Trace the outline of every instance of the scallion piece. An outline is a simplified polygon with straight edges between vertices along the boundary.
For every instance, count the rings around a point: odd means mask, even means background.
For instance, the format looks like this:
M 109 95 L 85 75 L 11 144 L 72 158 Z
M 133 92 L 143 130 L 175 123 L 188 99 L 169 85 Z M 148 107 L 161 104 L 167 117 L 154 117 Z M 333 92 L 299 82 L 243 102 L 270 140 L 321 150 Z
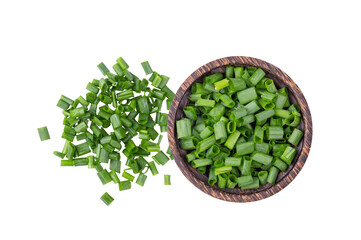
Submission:
M 151 68 L 151 66 L 150 66 L 148 61 L 144 61 L 146 62 L 142 62 L 141 64 L 143 68 L 146 75 L 153 73 L 153 70 Z
M 288 139 L 288 142 L 295 146 L 297 146 L 302 138 L 304 133 L 300 130 L 296 128 L 295 128 L 292 133 Z
M 178 139 L 186 138 L 191 137 L 191 121 L 188 119 L 185 118 L 177 121 L 176 120 L 177 134 Z
M 46 127 L 38 128 L 38 133 L 41 141 L 49 140 L 50 138 L 50 137 L 47 127 L 45 126 Z
M 141 186 L 144 186 L 144 184 L 147 178 L 147 176 L 142 173 L 141 172 L 138 176 L 137 180 L 136 181 L 137 184 Z
M 164 185 L 171 185 L 170 177 L 172 176 L 168 175 L 164 175 Z
M 106 191 L 101 197 L 100 199 L 108 206 L 114 201 L 114 198 L 110 196 Z
M 129 181 L 122 181 L 118 183 L 119 189 L 119 191 L 122 191 L 131 189 L 131 181 L 127 180 Z
M 157 154 L 152 157 L 155 162 L 159 165 L 165 165 L 169 160 L 169 159 L 163 151 L 159 151 Z
M 109 173 L 106 169 L 104 169 L 96 174 L 98 175 L 98 176 L 103 185 L 104 185 L 112 181 L 112 179 Z

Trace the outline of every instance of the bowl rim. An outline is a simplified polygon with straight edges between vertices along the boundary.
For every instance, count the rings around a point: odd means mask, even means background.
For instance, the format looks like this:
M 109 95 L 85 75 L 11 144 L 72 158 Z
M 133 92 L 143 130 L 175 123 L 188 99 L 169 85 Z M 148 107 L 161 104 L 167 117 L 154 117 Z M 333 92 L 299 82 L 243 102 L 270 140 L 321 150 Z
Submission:
M 303 167 L 309 154 L 312 141 L 312 119 L 309 107 L 303 93 L 297 85 L 287 74 L 277 67 L 263 60 L 251 57 L 239 56 L 231 56 L 229 57 L 219 58 L 202 66 L 193 72 L 182 84 L 178 90 L 173 101 L 169 112 L 168 123 L 168 140 L 171 151 L 177 165 L 183 174 L 192 184 L 205 193 L 211 196 L 222 200 L 234 202 L 249 202 L 261 200 L 269 197 L 277 193 L 286 187 L 296 177 Z M 254 66 L 262 69 L 274 75 L 279 80 L 283 82 L 289 91 L 291 91 L 301 109 L 304 126 L 304 133 L 303 146 L 298 158 L 294 160 L 294 165 L 287 175 L 283 177 L 280 181 L 268 188 L 261 191 L 248 194 L 238 194 L 221 191 L 209 185 L 201 180 L 193 173 L 188 170 L 187 162 L 182 157 L 176 145 L 175 126 L 175 118 L 181 101 L 188 88 L 200 77 L 214 69 L 228 65 Z

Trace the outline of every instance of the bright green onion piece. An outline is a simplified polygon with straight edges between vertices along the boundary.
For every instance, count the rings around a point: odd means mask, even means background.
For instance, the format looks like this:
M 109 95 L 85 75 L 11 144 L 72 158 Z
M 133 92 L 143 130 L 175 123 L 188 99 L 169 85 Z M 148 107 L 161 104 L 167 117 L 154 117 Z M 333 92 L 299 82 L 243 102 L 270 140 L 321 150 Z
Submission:
M 110 174 L 111 177 L 114 183 L 120 183 L 119 177 L 118 177 L 116 172 L 115 171 L 111 171 Z
M 166 86 L 165 85 L 162 89 L 162 90 L 165 94 L 165 96 L 169 99 L 174 99 L 175 95 L 175 93 L 170 89 Z
M 255 149 L 255 145 L 254 142 L 247 142 L 243 143 L 240 143 L 236 145 L 237 150 L 237 154 L 241 156 L 242 155 L 247 155 L 253 153 Z
M 296 127 L 300 124 L 301 120 L 301 117 L 298 115 L 294 114 L 294 112 L 292 112 L 292 114 L 284 120 L 285 124 L 290 126 L 292 127 Z
M 78 108 L 77 108 L 70 110 L 70 117 L 80 117 L 85 115 L 85 109 L 82 107 Z
M 158 99 L 163 100 L 165 99 L 165 93 L 162 91 L 157 89 L 153 89 L 150 94 L 151 96 Z
M 237 167 L 241 166 L 241 163 L 242 159 L 240 158 L 232 157 L 229 157 L 225 158 L 225 166 L 237 166 Z
M 263 142 L 263 138 L 264 134 L 263 128 L 261 126 L 257 125 L 255 128 L 254 133 L 254 137 L 253 141 L 257 144 L 259 144 Z
M 272 166 L 269 171 L 268 177 L 267 178 L 267 182 L 273 185 L 274 184 L 275 184 L 279 171 L 279 169 L 275 167 Z
M 228 178 L 226 174 L 220 174 L 217 176 L 218 180 L 218 187 L 221 189 L 225 188 L 227 183 L 227 178 Z
M 255 151 L 261 152 L 262 153 L 269 154 L 270 148 L 269 143 L 266 143 L 265 142 L 258 144 L 256 142 L 255 147 Z
M 225 123 L 221 121 L 220 121 L 215 124 L 214 125 L 214 132 L 215 138 L 216 140 L 221 139 L 226 139 L 227 137 L 227 133 Z
M 274 111 L 275 112 L 274 115 L 278 117 L 286 119 L 287 118 L 291 115 L 291 112 L 287 110 L 281 109 L 279 109 L 275 108 Z
M 254 87 L 250 87 L 252 88 L 248 88 L 237 93 L 237 97 L 240 104 L 246 104 L 256 99 L 257 99 L 258 96 L 256 91 Z
M 196 137 L 191 137 L 189 138 L 185 138 L 181 139 L 180 144 L 182 149 L 187 150 L 191 150 L 196 149 L 196 145 L 197 145 L 199 141 L 198 140 Z
M 87 125 L 83 122 L 80 123 L 76 126 L 74 128 L 75 132 L 78 133 L 85 132 L 87 129 Z
M 247 110 L 247 114 L 253 114 L 257 112 L 257 111 L 261 109 L 256 100 L 254 100 L 250 102 L 246 105 L 243 107 Z
M 234 70 L 234 77 L 237 78 L 241 78 L 244 70 L 244 67 L 235 67 Z
M 268 92 L 272 93 L 276 93 L 277 91 L 277 89 L 275 85 L 273 80 L 271 79 L 266 78 L 266 81 L 264 83 L 266 88 Z
M 148 61 L 144 61 L 146 62 L 142 62 L 141 64 L 143 68 L 146 75 L 148 75 L 154 72 L 152 71 L 154 70 L 152 70 L 150 65 Z
M 244 79 L 238 78 L 230 78 L 229 81 L 229 91 L 232 93 L 240 91 L 246 89 L 246 81 L 245 83 Z
M 118 101 L 120 102 L 127 99 L 134 97 L 134 93 L 133 93 L 132 89 L 128 89 L 128 90 L 123 91 L 116 94 L 117 98 Z
M 224 114 L 225 114 L 226 108 L 226 107 L 219 103 L 217 103 L 211 110 L 208 114 L 208 116 L 215 120 L 215 121 L 219 121 Z
M 67 104 L 71 105 L 75 102 L 73 100 L 63 95 L 62 94 L 60 100 L 67 103 Z
M 257 121 L 261 122 L 267 120 L 269 118 L 270 118 L 275 115 L 275 110 L 271 109 L 272 110 L 266 110 L 256 114 L 255 116 Z
M 256 152 L 251 155 L 251 160 L 258 162 L 264 165 L 267 165 L 271 163 L 273 159 L 273 157 L 269 155 L 259 152 Z
M 65 154 L 62 153 L 57 151 L 54 151 L 53 154 L 58 157 L 62 159 L 65 157 Z
M 133 181 L 135 177 L 127 172 L 125 171 L 123 171 L 122 176 L 124 178 L 130 181 L 130 182 L 134 182 Z
M 275 102 L 275 108 L 282 109 L 286 103 L 288 99 L 288 96 L 280 94 L 279 95 L 278 93 L 277 98 Z
M 253 86 L 257 85 L 258 82 L 265 76 L 265 72 L 260 68 L 258 68 L 252 75 L 249 79 L 249 81 L 252 85 Z
M 234 67 L 232 66 L 228 66 L 227 65 L 225 74 L 227 79 L 235 77 L 234 76 Z
M 121 167 L 121 161 L 117 159 L 112 159 L 110 162 L 110 164 L 109 169 L 116 172 L 120 173 Z M 119 158 L 120 160 L 120 156 L 118 153 Z
M 206 79 L 204 79 L 206 83 L 211 84 L 212 84 L 218 81 L 223 79 L 223 74 L 221 73 L 216 73 L 211 75 L 210 75 L 206 77 L 204 78 Z
M 229 173 L 232 169 L 232 167 L 230 166 L 225 166 L 221 167 L 215 168 L 215 174 L 216 176 L 224 173 Z
M 118 63 L 120 67 L 123 71 L 129 68 L 129 66 L 122 57 L 120 57 L 117 59 L 117 63 Z
M 199 134 L 199 136 L 203 139 L 205 139 L 212 135 L 214 132 L 213 128 L 212 128 L 209 126 L 205 127 Z
M 191 137 L 192 133 L 191 132 L 191 123 L 190 119 L 183 118 L 183 119 L 176 121 L 177 133 L 178 140 L 179 139 Z
M 150 169 L 153 176 L 158 174 L 159 173 L 157 169 L 154 161 L 152 161 L 148 163 L 149 169 Z
M 57 104 L 58 107 L 64 110 L 67 110 L 68 109 L 70 105 L 64 101 L 63 100 L 59 100 Z
M 226 187 L 230 189 L 235 188 L 238 182 L 238 180 L 236 176 L 232 174 L 231 174 L 229 175 L 228 175 Z
M 220 99 L 225 106 L 229 108 L 233 108 L 235 105 L 235 103 L 228 95 L 224 94 L 220 96 Z
M 229 135 L 227 140 L 224 144 L 228 149 L 232 150 L 236 144 L 241 134 L 238 130 L 235 130 L 234 132 Z
M 38 128 L 38 133 L 41 141 L 49 140 L 50 138 L 50 137 L 47 127 L 45 126 L 46 127 Z
M 122 122 L 119 115 L 118 114 L 114 114 L 110 117 L 110 121 L 113 127 L 113 129 L 117 129 L 121 127 L 122 126 Z
M 195 106 L 202 107 L 200 106 L 205 107 L 209 107 L 213 108 L 215 106 L 215 102 L 214 100 L 200 99 L 196 101 Z
M 172 176 L 168 175 L 164 175 L 164 185 L 171 185 L 170 177 Z
M 197 144 L 196 149 L 198 153 L 201 153 L 205 151 L 210 148 L 210 147 L 216 143 L 216 140 L 214 135 L 211 136 L 201 141 Z
M 230 134 L 235 132 L 236 131 L 237 123 L 234 121 L 229 121 L 226 125 L 227 133 L 231 133 Z
M 106 169 L 103 169 L 103 170 L 97 173 L 97 174 L 103 185 L 104 185 L 112 181 L 112 179 L 109 173 Z
M 109 152 L 105 149 L 104 148 L 100 150 L 99 158 L 99 162 L 106 163 L 110 162 L 109 161 Z
M 247 115 L 247 110 L 244 108 L 237 108 L 239 109 L 232 110 L 230 115 L 229 117 L 232 121 L 236 121 L 241 118 Z
M 253 179 L 251 175 L 248 175 L 244 176 L 238 177 L 237 182 L 239 187 L 243 187 L 248 185 L 252 183 L 253 181 Z
M 147 178 L 147 176 L 142 173 L 141 172 L 138 176 L 137 180 L 136 181 L 137 184 L 141 186 L 144 186 L 144 184 Z
M 267 171 L 262 171 L 258 172 L 258 177 L 261 185 L 265 185 L 267 183 L 268 173 Z
M 210 159 L 196 159 L 191 162 L 193 163 L 191 163 L 193 168 L 197 168 L 210 165 L 214 162 Z
M 101 197 L 100 199 L 108 206 L 114 201 L 114 198 L 110 196 L 106 191 Z
M 275 108 L 275 104 L 273 102 L 263 99 L 259 99 L 258 101 L 260 105 L 261 105 L 263 109 L 268 110 L 274 109 Z
M 282 171 L 286 171 L 287 167 L 288 167 L 287 164 L 278 158 L 276 158 L 275 162 L 273 163 L 273 167 L 274 166 L 280 170 Z
M 61 160 L 61 164 L 59 165 L 64 166 L 74 166 L 74 161 L 72 160 Z
M 213 145 L 212 147 L 207 150 L 206 154 L 206 158 L 211 159 L 212 159 L 217 155 L 220 153 L 220 149 L 217 145 Z M 197 158 L 195 152 L 191 152 L 194 154 L 190 156 L 186 155 L 187 159 L 189 162 L 192 161 Z
M 241 190 L 247 190 L 252 189 L 259 188 L 259 181 L 258 177 L 253 177 L 253 179 L 252 183 L 249 184 L 241 187 Z
M 131 181 L 127 180 L 129 181 L 123 181 L 119 182 L 118 187 L 119 185 L 119 191 L 127 190 L 131 189 Z
M 102 61 L 99 65 L 98 63 L 98 66 L 97 66 L 104 76 L 106 76 L 106 75 L 109 71 L 109 70 Z
M 87 142 L 80 144 L 76 146 L 76 149 L 79 156 L 85 155 L 86 154 L 90 152 L 91 152 L 91 151 Z
M 169 160 L 169 159 L 163 151 L 159 151 L 156 155 L 152 156 L 153 160 L 159 165 L 165 165 Z
M 297 146 L 301 140 L 304 134 L 302 131 L 296 128 L 295 128 L 292 133 L 288 139 L 288 142 L 292 144 L 293 146 Z
M 281 126 L 269 126 L 267 129 L 266 134 L 268 139 L 271 140 L 276 140 L 283 139 L 284 133 L 283 127 Z
M 186 106 L 188 107 L 183 108 L 183 112 L 185 113 L 186 117 L 192 120 L 197 120 L 197 114 L 194 108 L 195 107 L 190 106 Z
M 289 165 L 291 164 L 293 160 L 297 153 L 296 149 L 293 148 L 289 146 L 287 146 L 285 150 L 281 156 L 281 159 Z
M 174 99 L 167 99 L 166 102 L 168 112 L 169 111 L 171 107 L 173 100 Z
M 221 80 L 217 82 L 214 83 L 215 88 L 217 91 L 224 88 L 229 86 L 229 81 L 228 79 L 225 79 Z

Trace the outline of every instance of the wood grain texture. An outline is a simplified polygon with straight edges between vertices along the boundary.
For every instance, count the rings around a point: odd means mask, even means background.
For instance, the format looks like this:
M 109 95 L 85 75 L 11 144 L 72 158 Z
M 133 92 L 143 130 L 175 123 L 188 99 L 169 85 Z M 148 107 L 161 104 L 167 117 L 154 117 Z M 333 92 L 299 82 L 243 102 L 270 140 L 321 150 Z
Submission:
M 186 178 L 202 191 L 218 199 L 235 202 L 248 202 L 260 200 L 271 196 L 285 188 L 297 175 L 304 165 L 308 156 L 310 150 L 312 139 L 312 120 L 310 110 L 304 96 L 299 88 L 288 75 L 278 68 L 271 64 L 259 59 L 248 57 L 235 56 L 218 59 L 202 66 L 189 76 L 181 86 L 177 92 L 170 109 L 168 121 L 168 137 L 171 150 L 176 163 Z M 304 132 L 304 137 L 297 148 L 298 153 L 293 162 L 285 172 L 280 172 L 275 185 L 266 184 L 257 189 L 247 190 L 243 191 L 239 188 L 229 189 L 221 189 L 216 186 L 208 186 L 208 176 L 199 173 L 187 162 L 185 156 L 187 152 L 181 149 L 180 144 L 176 136 L 176 121 L 184 117 L 183 108 L 189 104 L 188 97 L 191 91 L 191 85 L 196 82 L 202 82 L 205 76 L 219 72 L 224 73 L 227 65 L 238 66 L 254 66 L 263 69 L 266 73 L 266 77 L 273 79 L 278 88 L 286 86 L 289 91 L 290 103 L 296 103 L 301 107 L 302 117 L 300 127 Z

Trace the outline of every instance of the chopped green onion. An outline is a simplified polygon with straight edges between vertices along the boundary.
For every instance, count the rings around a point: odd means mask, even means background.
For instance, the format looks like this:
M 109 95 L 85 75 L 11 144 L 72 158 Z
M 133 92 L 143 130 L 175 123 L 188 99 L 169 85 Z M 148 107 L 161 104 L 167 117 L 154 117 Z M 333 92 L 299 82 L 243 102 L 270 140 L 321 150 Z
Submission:
M 142 62 L 141 64 L 143 68 L 146 75 L 151 74 L 153 71 L 150 66 L 148 61 L 144 61 L 146 62 Z
M 170 159 L 166 156 L 167 155 L 162 152 L 164 151 L 159 151 L 157 154 L 152 157 L 155 162 L 159 165 L 165 165 L 169 160 Z
M 121 191 L 131 189 L 131 181 L 127 180 L 129 181 L 123 181 L 119 182 L 118 187 L 119 185 L 119 191 Z
M 136 181 L 137 184 L 141 186 L 144 186 L 144 184 L 147 178 L 147 176 L 142 173 L 140 173 Z
M 112 181 L 112 179 L 109 173 L 106 169 L 103 169 L 103 170 L 97 173 L 97 174 L 103 185 L 104 185 Z
M 114 201 L 114 198 L 110 196 L 106 191 L 101 197 L 100 199 L 108 206 Z
M 50 137 L 47 127 L 45 126 L 46 127 L 38 128 L 38 133 L 41 141 L 49 140 L 50 138 Z
M 168 175 L 164 175 L 164 185 L 171 185 L 170 177 L 172 176 Z

